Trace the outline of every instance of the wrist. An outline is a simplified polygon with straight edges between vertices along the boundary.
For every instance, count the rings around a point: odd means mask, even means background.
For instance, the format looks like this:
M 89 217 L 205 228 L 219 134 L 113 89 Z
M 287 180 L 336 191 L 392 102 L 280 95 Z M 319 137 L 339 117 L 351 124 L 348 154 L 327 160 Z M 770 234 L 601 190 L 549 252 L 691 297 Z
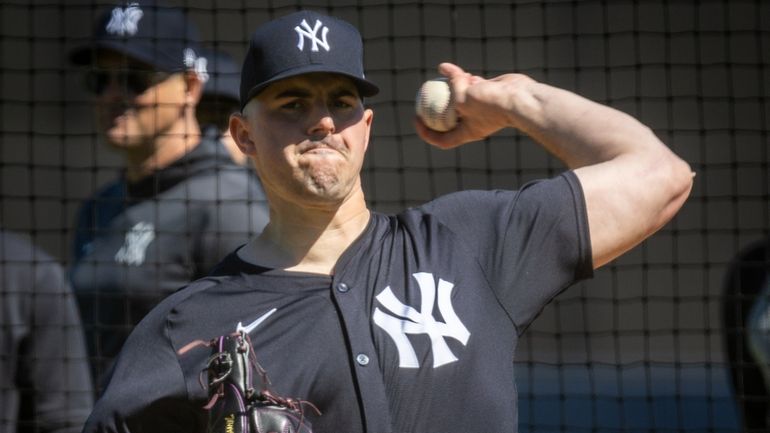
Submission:
M 509 89 L 503 94 L 507 95 L 507 99 L 504 104 L 504 111 L 508 126 L 515 128 L 528 134 L 531 129 L 537 125 L 542 125 L 545 119 L 543 115 L 543 96 L 541 88 L 543 85 L 524 75 L 518 74 L 509 84 Z

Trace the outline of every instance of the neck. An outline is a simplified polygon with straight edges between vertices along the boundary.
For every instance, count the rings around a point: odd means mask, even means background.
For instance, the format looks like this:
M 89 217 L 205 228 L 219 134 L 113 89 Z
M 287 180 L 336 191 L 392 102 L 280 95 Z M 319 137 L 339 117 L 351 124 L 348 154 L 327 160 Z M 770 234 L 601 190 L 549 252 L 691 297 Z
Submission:
M 125 156 L 126 164 L 126 176 L 129 182 L 134 182 L 140 180 L 170 165 L 191 151 L 200 143 L 201 135 L 197 120 L 187 118 L 190 116 L 183 116 L 169 128 L 151 139 L 146 145 L 126 152 Z
M 339 206 L 332 209 L 306 209 L 295 205 L 293 211 L 276 211 L 271 203 L 271 218 L 261 235 L 241 250 L 240 256 L 245 260 L 265 267 L 330 275 L 334 274 L 334 267 L 341 256 L 366 228 L 370 218 L 370 213 L 365 204 L 362 191 L 358 189 L 355 194 Z

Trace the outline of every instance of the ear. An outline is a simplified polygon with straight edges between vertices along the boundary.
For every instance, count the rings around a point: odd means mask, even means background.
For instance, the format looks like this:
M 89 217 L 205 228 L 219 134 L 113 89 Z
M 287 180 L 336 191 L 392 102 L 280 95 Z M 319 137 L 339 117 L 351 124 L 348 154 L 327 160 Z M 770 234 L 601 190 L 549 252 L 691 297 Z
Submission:
M 246 116 L 239 112 L 231 114 L 229 121 L 229 128 L 230 134 L 233 139 L 242 153 L 251 156 L 256 155 L 256 147 L 249 134 L 249 125 Z
M 203 81 L 197 73 L 193 71 L 186 71 L 184 74 L 185 83 L 186 87 L 186 94 L 187 102 L 193 106 L 197 106 L 197 105 L 201 98 L 203 90 L 204 85 Z
M 374 113 L 372 109 L 367 108 L 364 112 L 364 120 L 366 127 L 365 147 L 364 150 L 368 150 L 368 146 L 371 135 L 371 125 L 372 127 Z

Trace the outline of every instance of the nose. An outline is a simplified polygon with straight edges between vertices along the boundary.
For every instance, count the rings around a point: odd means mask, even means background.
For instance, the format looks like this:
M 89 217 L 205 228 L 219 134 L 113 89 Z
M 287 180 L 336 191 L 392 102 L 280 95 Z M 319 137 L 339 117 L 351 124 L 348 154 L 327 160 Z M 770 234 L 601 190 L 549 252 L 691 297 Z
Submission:
M 324 137 L 335 132 L 335 121 L 332 114 L 325 104 L 318 104 L 317 106 L 310 115 L 311 122 L 308 131 L 308 135 L 312 137 Z

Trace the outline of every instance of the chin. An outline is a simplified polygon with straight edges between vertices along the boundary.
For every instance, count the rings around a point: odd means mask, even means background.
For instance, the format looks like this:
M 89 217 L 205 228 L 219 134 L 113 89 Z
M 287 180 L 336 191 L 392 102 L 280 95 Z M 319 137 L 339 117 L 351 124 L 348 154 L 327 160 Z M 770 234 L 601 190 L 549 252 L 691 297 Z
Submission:
M 315 182 L 308 188 L 310 196 L 311 194 L 318 203 L 322 202 L 328 204 L 334 204 L 338 205 L 342 203 L 351 196 L 354 188 L 353 185 L 344 184 L 339 182 L 328 183 L 321 183 Z
M 132 136 L 121 132 L 116 134 L 108 131 L 105 135 L 105 138 L 108 145 L 114 148 L 123 149 L 133 147 L 138 140 L 136 136 Z
M 339 201 L 341 195 L 338 190 L 338 188 L 317 185 L 313 185 L 308 188 L 308 195 L 318 200 L 326 202 L 334 202 Z
M 320 196 L 334 195 L 341 187 L 339 179 L 335 176 L 321 172 L 309 175 L 306 183 L 309 190 Z

